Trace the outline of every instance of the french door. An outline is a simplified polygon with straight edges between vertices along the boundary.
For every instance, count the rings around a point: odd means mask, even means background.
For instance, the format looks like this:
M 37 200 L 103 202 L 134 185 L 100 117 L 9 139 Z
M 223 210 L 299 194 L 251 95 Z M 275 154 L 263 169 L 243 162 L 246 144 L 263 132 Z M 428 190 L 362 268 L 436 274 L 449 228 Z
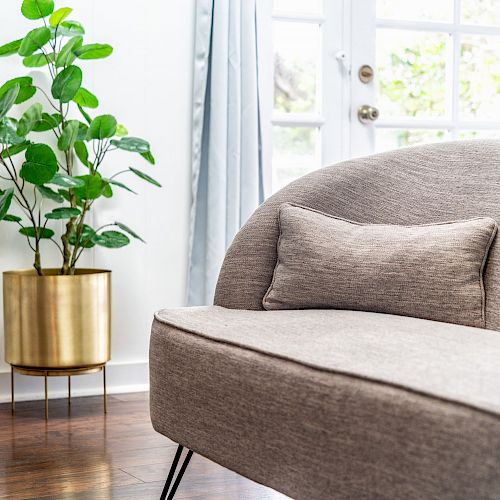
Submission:
M 273 191 L 311 170 L 348 158 L 420 143 L 471 138 L 500 137 L 500 0 L 274 0 L 272 18 L 274 82 L 274 94 L 272 118 L 273 159 L 272 163 Z

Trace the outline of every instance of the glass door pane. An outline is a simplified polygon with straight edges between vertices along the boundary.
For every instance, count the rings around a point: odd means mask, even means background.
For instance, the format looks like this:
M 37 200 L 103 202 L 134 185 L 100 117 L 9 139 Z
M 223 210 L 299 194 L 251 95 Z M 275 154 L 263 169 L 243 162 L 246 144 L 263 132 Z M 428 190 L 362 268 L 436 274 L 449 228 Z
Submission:
M 275 111 L 285 113 L 312 113 L 318 111 L 319 107 L 318 97 L 320 57 L 320 27 L 316 24 L 281 21 L 274 21 L 274 107 Z
M 466 24 L 485 25 L 493 25 L 497 26 L 500 25 L 500 0 L 462 0 L 461 5 L 461 21 Z
M 448 34 L 383 28 L 377 30 L 376 52 L 378 95 L 378 103 L 382 117 L 416 117 L 420 118 L 441 117 L 446 114 L 447 93 L 446 78 L 446 58 L 450 36 Z
M 320 167 L 320 151 L 319 128 L 303 127 L 275 126 L 273 132 L 273 191 L 277 191 L 292 181 Z
M 465 120 L 475 119 L 484 120 L 497 120 L 500 115 L 500 37 L 494 36 L 470 35 L 463 35 L 461 41 L 460 76 L 460 119 Z
M 453 20 L 453 0 L 377 0 L 377 17 L 385 19 L 394 19 L 416 21 L 432 21 L 449 22 Z
M 323 11 L 323 0 L 274 0 L 273 6 L 274 14 L 279 15 L 320 15 Z

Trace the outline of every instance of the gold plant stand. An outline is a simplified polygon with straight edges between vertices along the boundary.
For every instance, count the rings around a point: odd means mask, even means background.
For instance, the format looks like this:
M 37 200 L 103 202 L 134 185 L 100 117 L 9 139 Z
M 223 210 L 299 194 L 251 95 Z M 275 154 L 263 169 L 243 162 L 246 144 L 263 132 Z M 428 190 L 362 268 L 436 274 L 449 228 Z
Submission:
M 45 419 L 48 420 L 48 377 L 57 377 L 66 376 L 68 379 L 68 406 L 71 406 L 71 376 L 81 375 L 102 372 L 103 374 L 103 401 L 104 413 L 107 413 L 106 373 L 106 363 L 103 364 L 86 367 L 66 369 L 49 369 L 33 368 L 11 365 L 11 404 L 12 414 L 15 414 L 15 395 L 14 374 L 16 373 L 24 375 L 44 377 L 45 399 Z

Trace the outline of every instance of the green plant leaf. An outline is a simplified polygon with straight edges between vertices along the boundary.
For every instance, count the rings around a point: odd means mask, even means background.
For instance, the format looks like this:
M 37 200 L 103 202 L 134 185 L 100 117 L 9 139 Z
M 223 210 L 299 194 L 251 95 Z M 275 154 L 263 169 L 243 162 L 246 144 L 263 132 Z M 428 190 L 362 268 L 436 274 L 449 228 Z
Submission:
M 42 119 L 42 113 L 43 109 L 41 103 L 34 103 L 24 112 L 17 125 L 17 135 L 24 137 L 32 130 L 36 123 Z
M 94 59 L 99 59 L 108 57 L 113 52 L 113 48 L 107 44 L 90 44 L 88 45 L 84 45 L 76 50 L 75 53 L 79 59 L 85 59 L 83 60 Z
M 67 188 L 72 188 L 83 187 L 86 183 L 78 177 L 72 176 L 62 173 L 56 173 L 51 180 L 47 183 L 61 186 Z
M 142 238 L 134 231 L 131 228 L 120 222 L 115 222 L 115 225 L 121 229 L 123 231 L 127 233 L 134 238 L 139 240 L 144 243 L 146 243 L 144 239 Z
M 73 101 L 82 107 L 92 108 L 96 108 L 99 106 L 99 102 L 96 96 L 86 89 L 81 87 L 76 94 L 73 99 Z
M 51 130 L 57 127 L 61 122 L 61 117 L 57 112 L 51 115 L 47 113 L 42 113 L 42 119 L 33 127 L 32 132 L 43 132 Z
M 58 167 L 57 163 L 57 159 L 53 151 L 48 145 L 42 144 L 32 144 L 27 148 L 26 155 L 26 160 L 23 164 L 19 174 L 26 181 L 36 185 L 42 185 L 50 181 L 56 173 Z
M 33 86 L 33 79 L 30 77 L 19 77 L 7 81 L 7 82 L 0 87 L 0 96 L 6 93 L 6 92 L 17 84 L 18 84 L 20 88 L 16 99 L 14 104 L 20 104 L 26 101 L 32 97 L 36 92 L 36 87 Z
M 148 142 L 142 139 L 134 137 L 124 137 L 119 140 L 112 140 L 111 144 L 120 149 L 125 150 L 131 152 L 142 153 L 146 153 L 150 151 L 150 146 Z
M 31 227 L 23 227 L 18 231 L 23 235 L 32 238 L 36 238 L 37 232 L 40 239 L 50 239 L 55 235 L 54 231 L 48 228 L 38 227 L 39 228 Z
M 21 11 L 24 16 L 25 17 L 31 20 L 35 20 L 46 17 L 52 13 L 54 9 L 54 0 L 23 0 Z
M 83 224 L 79 245 L 84 248 L 91 248 L 95 246 L 94 240 L 96 236 L 96 233 L 93 228 L 85 224 Z M 74 246 L 76 243 L 76 233 L 72 232 L 69 236 L 69 243 Z
M 16 83 L 4 93 L 5 94 L 0 95 L 0 120 L 3 119 L 14 104 L 16 100 L 20 90 L 20 84 Z
M 103 181 L 103 186 L 102 195 L 106 198 L 111 198 L 113 195 L 113 191 L 111 186 L 104 178 Z
M 88 167 L 89 165 L 88 158 L 89 154 L 86 145 L 83 141 L 77 141 L 74 145 L 74 149 L 76 154 L 78 158 L 82 164 Z
M 9 222 L 13 222 L 17 223 L 22 221 L 22 218 L 18 216 L 10 214 L 8 214 L 2 219 L 5 221 Z
M 97 245 L 102 246 L 108 248 L 120 248 L 125 246 L 129 244 L 130 240 L 127 235 L 118 231 L 105 231 L 95 236 L 94 240 Z
M 65 123 L 63 131 L 58 140 L 58 149 L 61 151 L 67 151 L 72 148 L 77 139 L 79 128 L 80 122 L 77 120 L 71 120 Z
M 76 57 L 74 50 L 80 47 L 83 43 L 83 36 L 76 36 L 72 38 L 63 46 L 56 59 L 56 67 L 62 67 L 69 66 L 75 61 Z
M 67 103 L 73 99 L 81 85 L 83 76 L 80 68 L 73 65 L 66 68 L 60 73 L 55 78 L 52 85 L 52 96 L 63 103 Z
M 79 105 L 77 106 L 80 112 L 89 125 L 92 123 L 92 119 L 86 111 Z
M 0 123 L 0 143 L 10 145 L 18 145 L 25 142 L 25 138 L 17 134 L 17 121 L 11 118 L 5 117 Z
M 40 27 L 42 28 L 37 28 L 29 32 L 28 33 L 23 40 L 19 49 L 18 54 L 23 57 L 30 56 L 35 52 L 43 47 L 51 38 L 51 32 L 49 28 L 45 27 Z
M 79 122 L 79 127 L 78 132 L 77 141 L 85 141 L 87 137 L 88 130 L 89 128 L 85 123 Z
M 54 54 L 50 53 L 46 55 L 44 54 L 36 53 L 23 59 L 23 65 L 26 67 L 33 68 L 46 66 L 50 62 L 54 62 Z
M 0 195 L 0 221 L 4 219 L 11 205 L 13 199 L 14 193 L 14 188 L 10 188 L 6 190 Z
M 141 171 L 132 167 L 129 167 L 129 170 L 142 179 L 158 187 L 162 187 L 160 183 L 148 175 Z
M 101 176 L 97 174 L 93 175 L 88 174 L 76 177 L 84 182 L 84 186 L 76 188 L 74 191 L 77 197 L 83 200 L 91 200 L 99 198 L 103 193 L 103 191 L 107 183 L 103 183 Z
M 0 57 L 6 57 L 12 55 L 17 54 L 23 40 L 24 39 L 19 39 L 0 46 Z
M 102 139 L 113 137 L 115 134 L 117 126 L 117 122 L 115 118 L 111 115 L 100 115 L 91 122 L 87 136 L 88 140 L 93 139 L 104 140 Z
M 147 160 L 150 164 L 155 165 L 155 159 L 152 153 L 149 151 L 150 152 L 140 153 L 140 154 L 143 158 Z
M 11 157 L 16 155 L 22 152 L 28 148 L 31 143 L 30 141 L 26 141 L 22 143 L 21 144 L 13 145 L 8 148 L 3 150 L 0 156 L 3 158 Z
M 50 213 L 45 214 L 45 218 L 54 220 L 69 219 L 79 216 L 81 212 L 79 208 L 64 207 L 59 208 L 54 208 Z
M 37 190 L 42 194 L 42 196 L 58 203 L 62 203 L 64 201 L 64 197 L 60 194 L 50 188 L 46 186 L 36 186 Z
M 104 179 L 110 184 L 119 187 L 125 190 L 137 195 L 137 192 L 131 189 L 131 188 L 124 184 L 120 182 L 113 179 Z
M 81 23 L 72 20 L 68 20 L 61 23 L 58 28 L 58 34 L 69 37 L 77 35 L 85 35 L 85 30 Z
M 128 135 L 128 131 L 126 127 L 123 125 L 118 123 L 116 133 L 115 135 L 119 137 L 123 137 Z
M 59 24 L 71 14 L 73 10 L 72 8 L 65 7 L 59 9 L 52 13 L 49 19 L 49 22 L 50 26 L 55 27 L 53 28 L 58 27 Z

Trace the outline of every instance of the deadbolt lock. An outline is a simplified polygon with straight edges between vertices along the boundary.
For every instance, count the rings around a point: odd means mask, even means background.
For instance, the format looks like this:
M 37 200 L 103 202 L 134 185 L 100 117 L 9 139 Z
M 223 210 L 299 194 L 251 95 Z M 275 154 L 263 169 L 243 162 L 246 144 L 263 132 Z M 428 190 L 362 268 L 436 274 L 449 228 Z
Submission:
M 375 107 L 367 105 L 362 105 L 358 110 L 358 117 L 361 123 L 365 124 L 371 122 L 376 121 L 379 117 L 379 110 Z
M 359 78 L 362 83 L 367 84 L 371 82 L 373 80 L 374 76 L 374 72 L 373 68 L 369 65 L 365 65 L 360 66 L 358 73 Z

